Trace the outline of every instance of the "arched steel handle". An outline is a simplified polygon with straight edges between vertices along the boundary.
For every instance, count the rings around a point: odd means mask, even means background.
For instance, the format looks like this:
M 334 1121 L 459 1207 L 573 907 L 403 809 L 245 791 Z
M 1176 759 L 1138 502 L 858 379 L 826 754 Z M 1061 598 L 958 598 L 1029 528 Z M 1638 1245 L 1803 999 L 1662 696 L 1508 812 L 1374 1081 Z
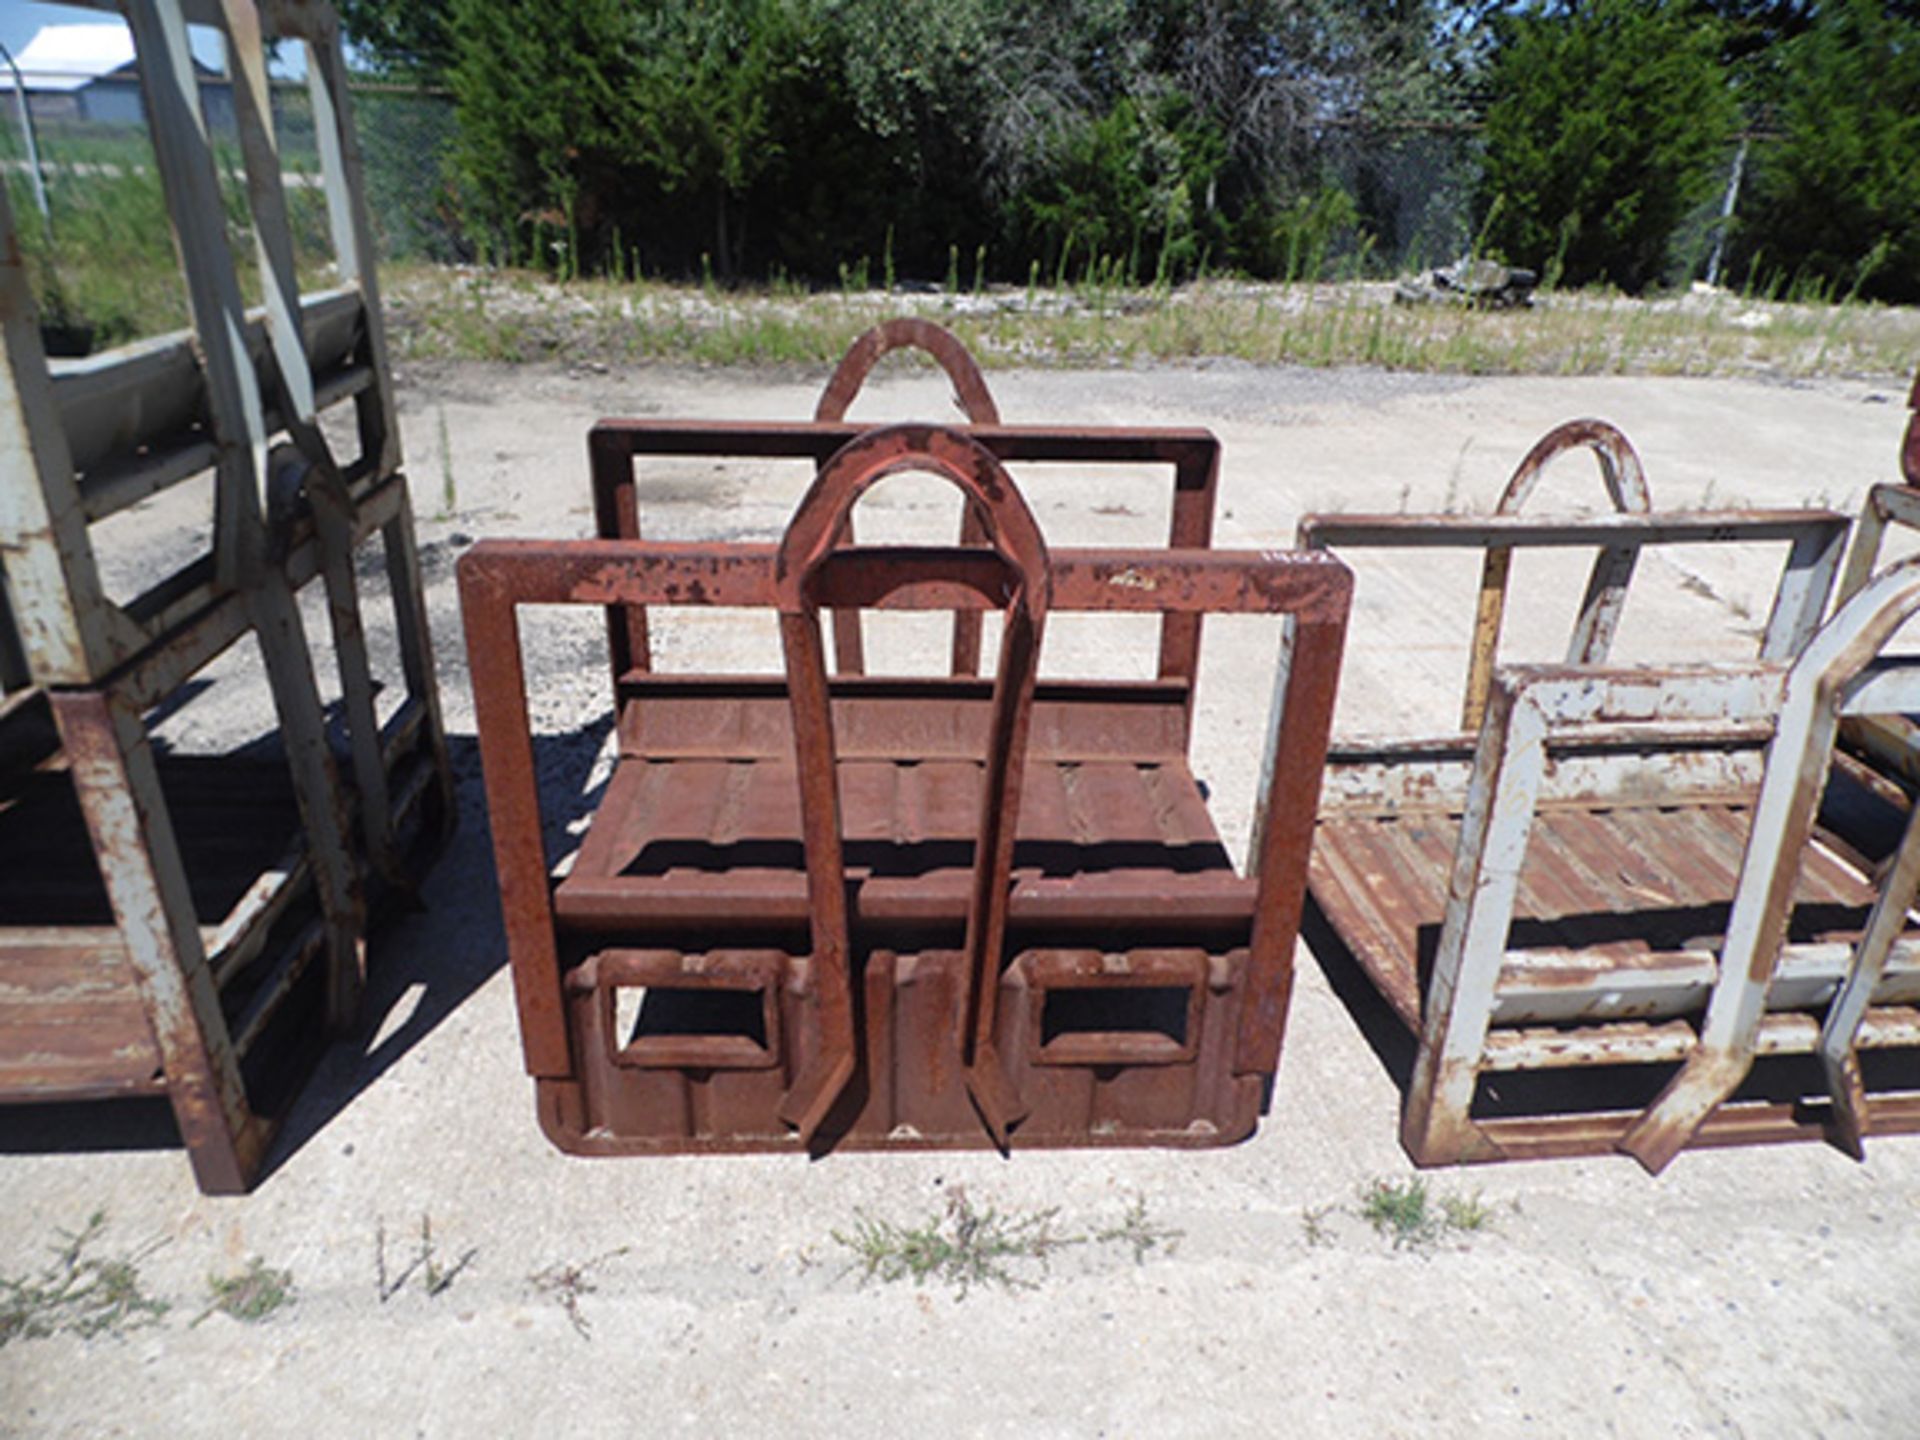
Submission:
M 1570 449 L 1587 448 L 1594 451 L 1609 500 L 1617 513 L 1647 513 L 1651 506 L 1642 462 L 1623 432 L 1599 419 L 1578 419 L 1554 427 L 1533 446 L 1511 476 L 1496 507 L 1496 515 L 1517 514 L 1530 498 L 1547 464 Z M 1604 549 L 1595 562 L 1566 657 L 1567 663 L 1588 664 L 1604 661 L 1617 628 L 1638 553 L 1629 546 Z M 1483 719 L 1505 610 L 1512 551 L 1494 547 L 1484 557 L 1462 721 L 1463 729 L 1477 731 Z
M 879 358 L 900 348 L 919 348 L 939 364 L 953 384 L 957 401 L 971 424 L 998 425 L 999 413 L 974 357 L 952 332 L 934 322 L 916 317 L 896 317 L 866 331 L 854 341 L 839 363 L 817 405 L 814 419 L 821 421 L 841 421 Z
M 792 519 L 775 559 L 775 581 L 792 711 L 812 928 L 812 989 L 818 1008 L 820 1043 L 791 1086 L 779 1112 L 809 1144 L 852 1075 L 856 1061 L 852 1000 L 852 955 L 830 697 L 814 582 L 824 566 L 858 560 L 838 542 L 854 503 L 879 478 L 906 470 L 935 474 L 958 486 L 978 512 L 1007 576 L 1001 650 L 994 685 L 963 959 L 966 983 L 961 1051 L 969 1092 L 989 1131 L 1002 1147 L 1026 1110 L 995 1049 L 996 1008 L 1021 787 L 1042 631 L 1050 593 L 1048 555 L 1037 524 L 1000 463 L 981 444 L 958 432 L 924 425 L 878 429 L 850 442 L 826 462 Z
M 934 322 L 916 317 L 896 317 L 866 331 L 854 341 L 840 362 L 815 408 L 816 421 L 841 421 L 879 359 L 897 349 L 916 348 L 925 352 L 943 369 L 953 386 L 956 401 L 971 425 L 997 425 L 1001 418 L 976 360 L 953 333 Z M 837 671 L 843 674 L 864 674 L 864 652 L 858 611 L 842 610 L 834 615 L 834 646 Z M 954 616 L 951 674 L 976 675 L 980 663 L 981 617 L 977 612 L 963 611 Z M 979 545 L 986 539 L 986 526 L 970 504 L 963 512 L 960 544 Z M 850 520 L 844 540 L 851 545 L 854 538 Z

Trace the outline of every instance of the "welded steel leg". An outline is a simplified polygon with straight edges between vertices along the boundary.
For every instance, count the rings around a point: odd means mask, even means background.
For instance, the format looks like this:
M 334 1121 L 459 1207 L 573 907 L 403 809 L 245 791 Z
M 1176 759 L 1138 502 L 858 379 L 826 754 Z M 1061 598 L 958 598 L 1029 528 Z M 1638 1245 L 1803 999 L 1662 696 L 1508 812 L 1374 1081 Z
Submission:
M 816 614 L 782 614 L 780 621 L 793 715 L 811 924 L 809 1007 L 813 1010 L 820 1041 L 811 1057 L 794 1079 L 779 1109 L 780 1117 L 795 1128 L 803 1144 L 809 1144 L 851 1078 L 857 1062 L 851 980 L 851 942 L 841 837 L 837 772 L 823 647 Z
M 1290 1003 L 1294 957 L 1306 884 L 1304 858 L 1311 850 L 1345 632 L 1343 607 L 1338 618 L 1286 616 L 1263 760 L 1263 777 L 1256 804 L 1248 862 L 1257 884 L 1244 1007 L 1235 1039 L 1234 1072 L 1270 1076 L 1278 1065 Z
M 1752 824 L 1721 959 L 1699 1041 L 1680 1070 L 1624 1136 L 1620 1147 L 1657 1175 L 1690 1141 L 1701 1123 L 1736 1089 L 1750 1070 L 1767 994 L 1784 940 L 1803 853 L 1810 841 L 1825 776 L 1824 760 L 1834 742 L 1838 721 L 1834 705 L 1795 692 L 1817 687 L 1817 679 L 1797 671 L 1789 687 Z
M 434 785 L 439 798 L 438 824 L 443 836 L 451 833 L 456 817 L 452 775 L 438 695 L 433 654 L 410 497 L 404 489 L 393 519 L 382 528 L 382 542 L 396 624 L 402 670 L 410 699 L 424 711 L 424 742 L 435 773 Z M 396 477 L 396 483 L 406 486 L 405 477 Z
M 161 789 L 150 744 L 138 717 L 94 690 L 54 693 L 52 706 L 109 898 L 160 1052 L 172 1106 L 201 1188 L 208 1193 L 244 1193 L 263 1159 L 271 1126 L 251 1111 L 205 954 L 183 864 Z
M 318 482 L 307 489 L 322 557 L 322 572 L 341 683 L 363 836 L 371 863 L 390 883 L 400 880 L 382 743 L 354 567 L 354 529 L 352 503 L 341 486 Z
M 249 596 L 260 646 L 281 725 L 287 756 L 328 932 L 327 1016 L 330 1029 L 342 1034 L 357 1022 L 364 981 L 364 906 L 359 878 L 350 847 L 350 829 L 342 784 L 328 741 L 310 652 L 292 589 L 278 572 L 268 572 Z
M 1920 884 L 1920 808 L 1910 814 L 1895 860 L 1883 881 L 1866 928 L 1841 987 L 1831 1003 L 1822 1030 L 1819 1051 L 1834 1109 L 1829 1133 L 1834 1143 L 1857 1159 L 1864 1159 L 1863 1141 L 1869 1127 L 1867 1100 L 1856 1047 L 1857 1034 L 1873 993 L 1882 977 L 1891 947 L 1905 927 Z
M 1517 891 L 1545 766 L 1546 716 L 1526 695 L 1497 684 L 1491 696 L 1453 865 L 1443 927 L 1425 1002 L 1423 1031 L 1403 1117 L 1402 1142 L 1418 1164 L 1450 1163 L 1489 1155 L 1491 1147 L 1468 1117 L 1493 1011 L 1496 987 L 1507 945 Z

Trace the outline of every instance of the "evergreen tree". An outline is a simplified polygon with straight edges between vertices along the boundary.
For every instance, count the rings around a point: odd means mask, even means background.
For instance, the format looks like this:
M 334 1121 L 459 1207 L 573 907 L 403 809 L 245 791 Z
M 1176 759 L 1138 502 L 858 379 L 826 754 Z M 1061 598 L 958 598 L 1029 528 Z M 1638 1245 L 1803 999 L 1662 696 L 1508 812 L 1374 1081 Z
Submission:
M 1511 262 L 1544 269 L 1549 278 L 1575 285 L 1605 280 L 1635 293 L 1668 277 L 1670 244 L 1683 218 L 1712 192 L 1738 116 L 1719 61 L 1717 26 L 1692 6 L 1665 0 L 1597 0 L 1500 17 L 1488 82 L 1493 97 L 1485 121 L 1486 156 L 1476 204 L 1488 238 Z
M 524 256 L 527 239 L 543 230 L 552 232 L 562 270 L 578 267 L 581 234 L 592 236 L 603 222 L 606 202 L 637 146 L 625 97 L 631 84 L 634 29 L 630 9 L 619 0 L 550 0 L 539 5 L 488 0 L 452 0 L 452 61 L 446 76 L 455 96 L 459 129 L 456 158 L 471 188 L 482 223 L 513 256 Z M 554 255 L 539 255 L 536 263 L 553 263 Z
M 1900 302 L 1920 300 L 1920 84 L 1920 20 L 1872 0 L 1835 0 L 1821 9 L 1810 30 L 1783 45 L 1778 63 L 1778 139 L 1756 146 L 1752 197 L 1738 231 L 1734 273 L 1782 275 L 1825 284 L 1835 291 Z

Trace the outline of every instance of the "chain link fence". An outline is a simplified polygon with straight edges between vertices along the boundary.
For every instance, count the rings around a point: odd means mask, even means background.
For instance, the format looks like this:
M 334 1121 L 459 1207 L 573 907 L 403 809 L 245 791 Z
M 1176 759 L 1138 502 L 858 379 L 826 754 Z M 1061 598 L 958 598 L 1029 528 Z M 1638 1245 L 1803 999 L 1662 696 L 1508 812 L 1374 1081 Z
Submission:
M 81 355 L 188 325 L 187 302 L 150 135 L 135 96 L 116 96 L 106 119 L 71 96 L 36 101 L 26 124 L 10 92 L 0 96 L 0 166 L 22 254 L 38 304 L 49 354 Z M 383 262 L 451 263 L 471 259 L 451 157 L 455 129 L 453 101 L 445 95 L 371 86 L 353 96 L 370 215 Z M 295 254 L 306 286 L 325 287 L 334 260 L 310 94 L 302 83 L 276 85 L 273 104 Z M 202 92 L 226 199 L 230 241 L 242 256 L 251 250 L 244 167 L 233 125 L 232 97 L 225 82 L 208 82 Z M 239 276 L 249 304 L 259 300 L 253 266 L 243 264 Z

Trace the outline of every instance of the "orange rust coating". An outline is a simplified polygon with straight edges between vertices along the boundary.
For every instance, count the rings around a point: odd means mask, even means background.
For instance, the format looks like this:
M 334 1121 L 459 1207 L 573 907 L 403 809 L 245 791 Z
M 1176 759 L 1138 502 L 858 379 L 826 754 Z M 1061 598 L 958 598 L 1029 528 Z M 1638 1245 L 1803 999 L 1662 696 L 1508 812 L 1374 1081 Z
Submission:
M 827 463 L 781 546 L 661 544 L 623 537 L 567 542 L 483 541 L 459 565 L 495 850 L 528 1068 L 538 1079 L 540 1122 L 557 1145 L 577 1154 L 892 1146 L 1231 1143 L 1252 1130 L 1277 1061 L 1351 575 L 1331 556 L 1209 550 L 1218 443 L 1203 432 L 1083 432 L 906 426 L 864 436 L 848 427 L 604 423 L 593 432 L 602 528 L 638 530 L 632 460 L 659 453 L 812 456 Z M 515 614 L 519 605 L 604 605 L 613 626 L 621 755 L 568 877 L 554 890 L 548 875 Z M 1184 756 L 1201 615 L 1213 611 L 1289 615 L 1294 623 L 1279 739 L 1252 873 L 1235 875 Z M 1170 461 L 1176 485 L 1170 548 L 1048 551 L 1002 465 L 1015 455 L 1074 463 Z M 999 675 L 900 682 L 825 675 L 819 609 L 1006 609 Z M 788 713 L 777 722 L 759 680 L 651 677 L 626 617 L 654 604 L 781 609 Z M 775 958 L 728 999 L 750 1043 L 676 1048 L 624 1039 L 607 1023 L 623 950 L 706 944 L 649 966 L 648 996 L 748 950 Z M 839 544 L 850 503 L 878 475 L 909 466 L 945 475 L 968 491 L 988 546 L 846 549 Z M 1045 609 L 1162 614 L 1160 680 L 1034 686 Z M 661 1054 L 750 1053 L 752 1067 L 634 1065 L 635 1043 Z M 1088 993 L 1141 1021 L 1115 1031 L 1075 1019 Z M 704 737 L 683 728 L 704 679 L 715 691 Z M 1027 732 L 1045 714 L 1045 755 L 1027 756 Z M 1157 972 L 1145 957 L 1173 949 L 1193 959 Z M 1074 743 L 1118 728 L 1119 748 Z M 860 740 L 852 759 L 837 753 L 842 730 Z M 660 695 L 667 731 L 645 717 Z

